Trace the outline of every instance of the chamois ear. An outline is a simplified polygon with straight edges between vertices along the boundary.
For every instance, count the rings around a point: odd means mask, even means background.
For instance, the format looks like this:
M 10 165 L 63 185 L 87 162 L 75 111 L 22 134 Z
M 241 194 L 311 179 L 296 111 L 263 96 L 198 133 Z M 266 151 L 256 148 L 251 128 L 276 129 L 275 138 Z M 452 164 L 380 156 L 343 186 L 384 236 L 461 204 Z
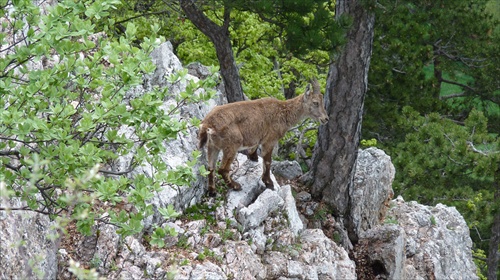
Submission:
M 311 95 L 311 84 L 308 84 L 306 87 L 306 89 L 304 95 L 306 99 L 310 97 Z

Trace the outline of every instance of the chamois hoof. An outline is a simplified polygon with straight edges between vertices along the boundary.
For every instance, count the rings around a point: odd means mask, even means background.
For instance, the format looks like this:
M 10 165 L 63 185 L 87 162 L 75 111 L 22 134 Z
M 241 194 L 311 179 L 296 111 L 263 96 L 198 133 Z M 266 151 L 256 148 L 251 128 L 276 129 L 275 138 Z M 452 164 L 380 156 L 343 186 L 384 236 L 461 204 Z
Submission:
M 231 188 L 236 191 L 238 191 L 242 189 L 241 185 L 238 183 L 233 181 L 231 184 Z
M 215 197 L 216 195 L 216 191 L 214 187 L 214 189 L 210 188 L 208 190 L 208 196 L 211 197 Z
M 208 192 L 208 196 L 211 197 L 216 197 L 216 192 Z
M 267 189 L 268 188 L 269 189 L 274 190 L 274 184 L 271 182 L 264 182 Z

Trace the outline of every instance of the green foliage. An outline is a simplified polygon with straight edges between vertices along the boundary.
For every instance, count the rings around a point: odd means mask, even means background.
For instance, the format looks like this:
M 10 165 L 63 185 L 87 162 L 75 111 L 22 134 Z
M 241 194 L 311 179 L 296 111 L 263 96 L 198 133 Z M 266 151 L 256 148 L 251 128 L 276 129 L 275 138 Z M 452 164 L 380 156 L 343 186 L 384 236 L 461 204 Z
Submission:
M 398 225 L 399 223 L 397 219 L 391 216 L 386 216 L 384 220 L 384 224 L 391 224 Z
M 206 220 L 208 224 L 213 225 L 216 223 L 215 212 L 217 208 L 219 205 L 218 204 L 214 204 L 210 205 L 205 203 L 200 203 L 187 208 L 184 212 L 183 217 L 189 220 Z
M 401 194 L 407 200 L 416 200 L 421 203 L 433 205 L 440 203 L 456 207 L 464 216 L 471 230 L 471 235 L 476 247 L 487 251 L 488 243 L 483 241 L 490 236 L 492 217 L 498 207 L 494 197 L 494 182 L 498 180 L 498 134 L 500 121 L 499 80 L 500 38 L 498 16 L 492 8 L 497 1 L 482 0 L 410 1 L 383 0 L 377 1 L 374 43 L 369 76 L 369 89 L 366 96 L 362 132 L 363 139 L 376 138 L 377 146 L 381 147 L 390 155 L 397 170 L 394 185 L 395 195 Z
M 349 20 L 343 19 L 340 23 L 334 22 L 333 5 L 327 1 L 307 1 L 299 5 L 284 3 L 273 5 L 272 12 L 264 7 L 268 6 L 267 1 L 250 2 L 246 1 L 214 2 L 203 5 L 205 15 L 217 24 L 222 23 L 224 5 L 231 8 L 230 33 L 235 59 L 239 67 L 244 93 L 252 99 L 267 96 L 283 98 L 283 91 L 299 85 L 298 93 L 302 93 L 303 88 L 310 78 L 317 77 L 322 82 L 332 53 L 343 41 L 344 28 L 349 25 Z M 179 10 L 177 3 L 132 1 L 128 1 L 111 15 L 116 19 L 112 28 L 105 30 L 108 35 L 115 36 L 122 34 L 127 22 L 134 22 L 137 27 L 137 39 L 148 37 L 149 31 L 146 27 L 152 25 L 158 26 L 157 34 L 163 36 L 172 42 L 176 53 L 183 63 L 199 62 L 205 65 L 217 65 L 218 61 L 213 45 Z M 263 11 L 259 15 L 256 11 Z
M 99 257 L 94 256 L 91 260 L 90 263 L 91 268 L 97 268 L 101 265 L 102 261 Z
M 292 129 L 286 133 L 284 137 L 279 141 L 280 144 L 278 152 L 280 159 L 297 160 L 302 167 L 303 171 L 307 171 L 308 168 L 305 160 L 311 159 L 314 147 L 314 146 L 317 141 L 317 132 L 318 124 L 311 120 L 305 120 L 294 129 Z
M 436 226 L 437 224 L 437 222 L 435 216 L 431 215 L 430 220 L 432 226 Z
M 457 0 L 425 2 L 384 0 L 380 1 L 376 13 L 375 37 L 369 75 L 370 87 L 366 97 L 365 108 L 366 112 L 363 121 L 363 137 L 367 138 L 376 136 L 379 142 L 390 147 L 395 143 L 403 141 L 406 131 L 398 122 L 403 106 L 410 106 L 422 114 L 437 112 L 459 121 L 463 120 L 473 108 L 482 110 L 488 118 L 491 131 L 498 131 L 499 109 L 499 68 L 493 65 L 499 65 L 500 37 L 491 31 L 498 25 L 498 20 L 491 17 L 485 8 L 488 1 L 483 0 L 463 1 Z
M 178 239 L 177 246 L 178 247 L 184 249 L 185 249 L 189 248 L 188 237 L 185 235 L 180 235 Z
M 89 269 L 87 269 L 80 267 L 80 263 L 76 262 L 71 259 L 70 258 L 69 266 L 68 270 L 78 279 L 85 280 L 104 279 L 100 278 L 95 268 Z
M 166 226 L 161 227 L 156 227 L 151 236 L 150 237 L 149 243 L 153 246 L 160 248 L 164 247 L 165 245 L 164 239 L 167 235 L 172 236 L 177 236 L 178 234 L 173 227 Z M 173 205 L 169 205 L 165 208 L 159 208 L 158 210 L 165 220 L 174 219 L 180 216 L 182 214 L 174 210 Z
M 487 280 L 487 278 L 486 276 L 482 274 L 482 269 L 483 271 L 486 266 L 486 262 L 484 261 L 486 258 L 487 257 L 484 250 L 478 249 L 474 249 L 472 253 L 473 255 L 473 260 L 476 266 L 477 270 L 477 274 L 480 280 Z
M 221 238 L 222 242 L 225 242 L 227 240 L 233 240 L 234 236 L 234 232 L 229 228 L 227 228 L 223 230 L 218 234 L 222 237 Z
M 189 120 L 179 120 L 173 116 L 180 106 L 189 102 L 199 102 L 212 97 L 215 91 L 202 89 L 215 86 L 216 77 L 188 83 L 187 89 L 169 110 L 162 109 L 163 101 L 170 96 L 166 90 L 155 88 L 141 96 L 124 98 L 127 91 L 143 84 L 143 76 L 156 70 L 148 54 L 163 40 L 154 36 L 159 25 L 139 26 L 131 22 L 126 22 L 123 34 L 113 40 L 96 31 L 113 25 L 116 20 L 109 18 L 110 12 L 121 3 L 116 0 L 79 1 L 63 0 L 42 12 L 32 1 L 14 1 L 8 15 L 3 9 L 0 14 L 5 32 L 0 37 L 4 52 L 0 62 L 0 126 L 0 187 L 5 198 L 20 198 L 27 206 L 21 208 L 47 214 L 55 219 L 65 218 L 76 221 L 78 231 L 90 236 L 95 220 L 105 212 L 109 212 L 109 221 L 119 227 L 118 234 L 129 235 L 139 233 L 143 228 L 142 220 L 154 212 L 148 201 L 166 184 L 188 185 L 194 178 L 194 169 L 199 153 L 194 153 L 191 160 L 173 170 L 169 169 L 160 157 L 165 150 L 163 141 L 175 138 L 189 126 Z M 152 177 L 143 175 L 127 176 L 134 168 L 145 163 L 150 164 L 154 170 Z M 131 159 L 126 169 L 119 172 L 112 170 L 116 160 L 124 156 Z M 161 245 L 161 236 L 173 233 L 168 229 L 156 227 L 152 244 Z M 135 206 L 135 213 L 112 207 L 97 207 L 104 205 L 112 206 L 125 201 Z M 166 219 L 174 218 L 178 215 L 170 206 L 161 210 Z M 169 78 L 174 82 L 185 81 L 186 72 L 181 72 Z M 151 36 L 142 36 L 137 33 L 147 31 Z
M 278 27 L 283 34 L 285 47 L 293 53 L 298 55 L 307 53 L 308 51 L 321 49 L 331 51 L 343 43 L 343 32 L 342 27 L 348 24 L 348 20 L 336 21 L 334 16 L 335 10 L 334 4 L 330 1 L 305 0 L 303 1 L 285 1 L 271 4 L 270 1 L 260 0 L 258 1 L 233 1 L 232 5 L 238 9 L 255 13 L 273 23 Z
M 374 138 L 367 140 L 366 139 L 362 139 L 360 142 L 361 146 L 366 148 L 367 147 L 375 147 L 377 144 L 377 140 Z
M 164 239 L 167 235 L 172 236 L 177 236 L 178 233 L 174 230 L 176 229 L 167 226 L 165 227 L 157 227 L 153 232 L 151 236 L 150 241 L 149 243 L 153 246 L 160 248 L 164 247 L 165 245 Z
M 185 165 L 176 166 L 176 168 L 168 171 L 167 174 L 167 180 L 172 183 L 178 185 L 187 185 L 196 179 L 197 173 L 193 171 L 197 163 L 197 159 L 201 156 L 201 151 L 192 151 L 193 160 L 188 161 Z M 208 175 L 208 172 L 203 165 L 198 172 L 204 176 Z
M 167 220 L 174 218 L 176 218 L 182 214 L 176 211 L 175 210 L 172 205 L 168 205 L 167 208 L 159 208 L 158 210 L 163 217 L 164 218 Z
M 393 186 L 396 193 L 402 194 L 406 199 L 417 200 L 425 204 L 435 205 L 441 203 L 456 207 L 464 216 L 471 230 L 471 235 L 479 248 L 486 249 L 488 245 L 480 241 L 491 234 L 490 227 L 494 213 L 498 212 L 499 205 L 494 198 L 496 190 L 495 183 L 498 179 L 500 160 L 500 141 L 497 135 L 489 134 L 487 128 L 487 119 L 481 111 L 473 110 L 465 121 L 463 126 L 442 117 L 438 114 L 433 113 L 423 117 L 409 107 L 403 109 L 406 124 L 411 130 L 406 136 L 406 140 L 398 145 L 393 160 L 397 171 L 395 181 Z

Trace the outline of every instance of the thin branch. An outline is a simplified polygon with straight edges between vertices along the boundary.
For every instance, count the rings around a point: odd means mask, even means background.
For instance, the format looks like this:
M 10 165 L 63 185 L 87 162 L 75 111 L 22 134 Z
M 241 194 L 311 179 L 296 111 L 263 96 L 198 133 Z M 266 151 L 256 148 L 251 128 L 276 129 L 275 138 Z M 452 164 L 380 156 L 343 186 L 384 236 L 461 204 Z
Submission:
M 19 151 L 15 150 L 10 150 L 8 151 L 0 151 L 0 156 L 9 156 L 14 155 L 19 157 L 20 153 Z
M 488 153 L 485 152 L 477 149 L 471 141 L 467 141 L 467 143 L 473 152 L 478 153 L 485 156 L 488 156 Z
M 479 257 L 474 255 L 472 256 L 475 260 L 476 259 L 486 262 L 487 260 L 487 258 Z
M 0 211 L 31 211 L 46 215 L 51 214 L 50 212 L 43 211 L 36 209 L 32 209 L 28 206 L 23 206 L 25 207 L 17 207 L 13 208 L 7 207 L 0 207 Z
M 395 68 L 392 68 L 392 72 L 393 71 L 397 73 L 404 74 L 408 74 L 406 72 Z
M 451 144 L 452 144 L 453 148 L 457 148 L 456 147 L 452 139 L 445 133 L 442 134 L 446 137 L 444 138 L 447 138 L 448 139 Z
M 230 21 L 230 15 L 231 9 L 228 5 L 224 5 L 223 23 L 222 27 L 224 31 L 229 29 Z
M 170 16 L 170 12 L 166 10 L 161 11 L 153 12 L 142 14 L 140 14 L 126 19 L 116 22 L 115 21 L 115 25 L 119 25 L 126 22 L 142 17 L 146 17 L 154 15 L 157 15 L 166 14 Z
M 113 175 L 117 175 L 118 176 L 127 174 L 133 171 L 134 168 L 131 168 L 125 171 L 121 171 L 121 172 L 109 170 L 99 169 L 98 171 L 101 173 Z
M 5 137 L 1 137 L 0 135 L 0 140 L 11 141 L 17 142 L 28 146 L 28 144 L 38 144 L 45 143 L 53 141 L 57 140 L 56 139 L 44 140 L 38 140 L 26 141 L 13 138 Z M 33 150 L 35 150 L 36 149 L 29 147 Z
M 207 17 L 196 5 L 194 0 L 180 0 L 180 4 L 182 9 L 191 22 L 203 33 L 207 36 L 213 41 L 216 41 L 218 38 L 212 33 L 218 33 L 222 31 L 222 27 L 218 25 Z
M 22 167 L 24 166 L 21 164 L 17 166 L 14 166 L 6 163 L 3 165 L 9 169 L 14 170 L 12 171 L 18 172 L 21 168 Z
M 473 88 L 467 85 L 457 82 L 445 79 L 441 79 L 442 82 L 455 85 L 462 87 L 463 87 L 470 90 L 474 92 L 475 92 L 477 91 Z
M 461 97 L 465 97 L 468 95 L 464 92 L 460 92 L 460 93 L 451 94 L 444 96 L 440 96 L 439 99 L 442 100 L 454 98 Z

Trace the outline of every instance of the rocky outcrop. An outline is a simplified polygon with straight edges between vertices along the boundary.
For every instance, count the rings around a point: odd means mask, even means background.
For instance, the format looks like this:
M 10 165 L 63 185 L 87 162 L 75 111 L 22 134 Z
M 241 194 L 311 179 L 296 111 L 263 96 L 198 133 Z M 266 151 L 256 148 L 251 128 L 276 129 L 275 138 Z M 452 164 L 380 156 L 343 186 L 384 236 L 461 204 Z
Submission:
M 404 231 L 406 259 L 404 263 L 404 268 L 405 276 L 409 279 L 479 279 L 475 274 L 476 269 L 471 256 L 472 243 L 469 233 L 469 229 L 465 221 L 459 212 L 455 208 L 439 204 L 434 207 L 422 205 L 415 202 L 406 203 L 400 198 L 394 201 L 394 207 L 387 213 L 396 220 Z
M 271 167 L 271 171 L 278 176 L 289 180 L 294 179 L 302 175 L 302 171 L 301 167 L 297 161 L 290 161 L 286 160 L 286 161 L 277 162 L 273 162 Z
M 350 220 L 352 223 L 352 233 L 349 239 L 356 241 L 358 237 L 362 232 L 370 229 L 380 224 L 384 219 L 389 203 L 393 196 L 392 184 L 395 174 L 395 169 L 391 161 L 390 157 L 381 150 L 376 148 L 370 148 L 363 150 L 359 150 L 353 186 L 350 190 L 351 205 L 350 210 Z
M 262 162 L 256 163 L 249 160 L 243 155 L 238 155 L 233 178 L 242 184 L 242 191 L 236 192 L 230 191 L 218 198 L 204 198 L 202 203 L 214 212 L 203 213 L 213 218 L 198 220 L 182 219 L 169 223 L 179 234 L 168 239 L 166 249 L 148 248 L 143 245 L 143 236 L 134 237 L 130 236 L 118 244 L 114 243 L 118 237 L 111 225 L 101 225 L 97 242 L 101 246 L 116 244 L 116 249 L 96 250 L 93 259 L 101 260 L 97 271 L 110 279 L 157 279 L 170 274 L 176 279 L 271 279 L 275 278 L 318 279 L 356 279 L 354 261 L 350 260 L 347 252 L 324 234 L 320 229 L 305 229 L 297 210 L 290 185 L 277 186 L 275 190 L 265 189 L 259 180 L 262 173 Z M 245 198 L 255 196 L 252 202 Z
M 174 54 L 170 43 L 166 42 L 151 53 L 152 60 L 156 65 L 156 71 L 151 75 L 145 76 L 143 85 L 130 90 L 126 95 L 129 98 L 142 95 L 153 87 L 166 87 L 171 95 L 164 103 L 162 107 L 166 114 L 171 111 L 170 106 L 176 106 L 175 97 L 185 90 L 189 80 L 198 80 L 196 76 L 186 75 L 185 80 L 180 80 L 173 83 L 168 82 L 167 78 L 174 73 L 183 69 L 182 64 Z M 171 185 L 165 187 L 154 196 L 152 203 L 156 209 L 172 205 L 179 210 L 183 210 L 188 206 L 197 203 L 205 191 L 205 178 L 199 175 L 196 180 L 189 186 L 179 186 Z M 197 128 L 193 127 L 189 127 L 185 133 L 180 133 L 177 138 L 168 141 L 164 141 L 163 145 L 168 152 L 161 155 L 162 160 L 172 169 L 182 165 L 193 159 L 191 154 L 193 150 L 197 150 Z M 184 119 L 189 119 L 195 117 L 200 119 L 207 114 L 210 109 L 216 105 L 215 100 L 209 100 L 206 105 L 192 104 L 186 105 L 178 112 L 171 114 L 172 119 L 180 121 Z M 155 170 L 151 164 L 144 162 L 127 175 L 133 177 L 143 174 L 151 178 Z M 129 169 L 133 156 L 133 151 L 126 156 L 119 158 L 115 165 L 111 167 L 114 171 L 120 172 Z M 117 133 L 126 135 L 129 138 L 136 139 L 135 132 L 128 127 L 124 126 Z M 147 222 L 146 227 L 160 220 L 162 216 L 155 212 L 155 215 Z M 194 167 L 194 171 L 196 174 L 200 164 Z
M 58 269 L 57 262 L 57 255 L 58 245 L 56 232 L 53 227 L 57 224 L 55 222 L 51 222 L 48 216 L 34 212 L 24 211 L 0 211 L 0 279 L 56 279 Z M 22 204 L 12 199 L 8 201 L 0 198 L 1 206 L 8 208 L 19 208 Z M 5 187 L 0 181 L 0 191 Z
M 109 279 L 384 279 L 476 279 L 470 251 L 471 243 L 466 224 L 456 209 L 442 205 L 431 207 L 405 202 L 400 198 L 392 201 L 392 184 L 394 169 L 389 157 L 379 149 L 372 148 L 359 151 L 354 185 L 349 194 L 351 199 L 349 239 L 345 233 L 343 222 L 336 222 L 318 202 L 313 201 L 306 189 L 297 189 L 292 185 L 279 185 L 273 174 L 274 190 L 266 189 L 260 178 L 262 174 L 262 159 L 254 163 L 240 153 L 232 166 L 233 178 L 243 186 L 241 191 L 222 189 L 216 198 L 205 197 L 206 178 L 200 176 L 188 187 L 166 186 L 149 201 L 156 213 L 144 221 L 145 232 L 122 239 L 117 233 L 115 225 L 96 223 L 91 236 L 78 238 L 75 233 L 70 241 L 78 246 L 77 254 L 71 254 L 50 240 L 50 222 L 46 217 L 31 213 L 0 212 L 1 235 L 0 278 L 41 276 L 50 279 L 66 279 L 72 276 L 66 269 L 70 258 L 96 269 L 100 275 Z M 158 66 L 154 75 L 146 77 L 144 85 L 128 92 L 129 97 L 138 96 L 153 85 L 167 87 L 173 95 L 185 89 L 185 80 L 170 84 L 164 77 L 182 68 L 169 43 L 165 43 L 151 55 Z M 167 152 L 160 156 L 169 167 L 174 168 L 191 160 L 191 152 L 196 149 L 196 128 L 190 128 L 187 133 L 164 143 Z M 151 224 L 166 225 L 176 230 L 177 236 L 166 236 L 164 248 L 150 247 Z M 185 106 L 172 118 L 203 117 L 219 101 Z M 286 180 L 292 180 L 301 175 L 300 166 L 295 162 L 273 163 L 273 170 Z M 166 221 L 155 211 L 169 205 L 185 212 L 181 219 Z M 154 170 L 144 163 L 128 176 L 151 175 Z M 131 158 L 123 157 L 112 167 L 117 171 L 127 170 Z M 353 252 L 346 251 L 342 240 L 353 240 L 355 245 Z M 194 64 L 189 72 L 202 77 L 207 69 L 196 69 Z M 30 266 L 29 260 L 36 256 L 44 256 L 43 260 Z M 133 132 L 123 127 L 121 131 L 134 138 Z M 165 109 L 173 104 L 174 100 L 165 100 Z M 59 270 L 55 261 L 56 251 L 61 265 Z M 200 205 L 196 212 L 192 205 Z M 188 74 L 187 79 L 198 79 Z M 355 257 L 350 260 L 349 253 Z M 15 270 L 16 265 L 23 268 Z
M 176 186 L 168 186 L 156 194 L 150 202 L 154 210 L 173 204 L 177 210 L 183 210 L 195 204 L 201 204 L 214 211 L 202 215 L 214 215 L 209 219 L 200 220 L 182 219 L 167 224 L 178 232 L 178 236 L 166 238 L 166 249 L 151 248 L 145 246 L 144 239 L 148 235 L 147 231 L 142 236 L 130 236 L 120 241 L 114 226 L 101 224 L 96 226 L 95 249 L 91 258 L 98 272 L 110 279 L 154 279 L 164 277 L 168 274 L 175 275 L 175 279 L 266 279 L 280 277 L 306 279 L 327 278 L 325 279 L 355 278 L 354 262 L 350 260 L 346 251 L 318 230 L 307 230 L 299 216 L 290 185 L 280 186 L 272 175 L 276 189 L 266 189 L 261 180 L 262 172 L 262 158 L 258 162 L 248 161 L 246 156 L 239 154 L 232 166 L 233 179 L 242 185 L 242 191 L 223 190 L 216 198 L 204 198 L 206 179 L 200 176 L 190 187 Z M 157 70 L 153 76 L 147 77 L 144 88 L 135 88 L 128 96 L 135 96 L 155 85 L 168 87 L 171 94 L 184 90 L 185 84 L 180 83 L 172 85 L 165 81 L 165 76 L 178 70 L 182 67 L 173 55 L 168 53 L 172 51 L 171 46 L 167 43 L 151 54 L 158 65 Z M 190 160 L 191 151 L 197 149 L 196 129 L 190 129 L 187 134 L 182 134 L 176 139 L 164 143 L 168 153 L 160 156 L 172 169 Z M 207 104 L 190 105 L 182 109 L 176 117 L 180 119 L 196 116 L 200 119 L 216 104 L 212 101 Z M 129 176 L 136 176 L 140 174 L 151 176 L 154 169 L 146 163 L 135 169 Z M 115 167 L 116 171 L 126 170 L 130 158 L 122 156 Z M 146 228 L 153 223 L 163 224 L 160 213 L 156 213 L 144 223 Z M 128 132 L 125 126 L 122 131 L 135 138 L 133 131 Z M 166 99 L 165 108 L 172 102 Z M 300 168 L 293 177 L 300 175 Z M 189 75 L 186 79 L 198 79 Z M 191 73 L 201 72 L 191 69 Z M 299 166 L 292 161 L 291 166 Z M 174 61 L 165 63 L 165 59 Z
M 360 277 L 378 277 L 378 279 L 478 279 L 475 266 L 472 260 L 472 242 L 469 235 L 469 229 L 463 218 L 454 207 L 449 207 L 439 204 L 434 207 L 421 205 L 414 202 L 407 203 L 399 196 L 397 199 L 391 202 L 391 208 L 388 212 L 385 224 L 380 225 L 362 233 L 355 251 L 357 258 L 357 272 Z

